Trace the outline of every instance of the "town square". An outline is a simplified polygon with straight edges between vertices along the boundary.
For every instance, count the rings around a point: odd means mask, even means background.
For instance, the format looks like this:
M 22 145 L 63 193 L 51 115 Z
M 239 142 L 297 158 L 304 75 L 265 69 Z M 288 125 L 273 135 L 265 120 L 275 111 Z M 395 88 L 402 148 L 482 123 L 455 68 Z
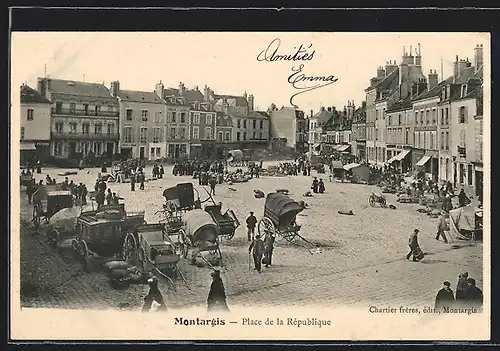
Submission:
M 287 70 L 279 71 L 286 78 L 276 87 L 276 97 L 259 95 L 265 85 L 247 76 L 251 88 L 240 82 L 241 90 L 229 92 L 221 80 L 195 85 L 192 78 L 172 80 L 168 74 L 157 76 L 148 89 L 129 74 L 103 82 L 83 69 L 59 69 L 49 59 L 20 84 L 19 124 L 19 170 L 12 170 L 20 185 L 12 194 L 19 194 L 20 224 L 20 248 L 20 295 L 22 308 L 106 309 L 150 312 L 195 307 L 231 310 L 232 306 L 253 307 L 336 306 L 361 306 L 373 313 L 410 313 L 415 309 L 447 311 L 459 306 L 481 310 L 484 302 L 483 241 L 483 118 L 484 47 L 479 39 L 442 57 L 429 54 L 429 65 L 425 54 L 433 45 L 417 38 L 415 42 L 388 46 L 380 57 L 382 62 L 357 63 L 367 66 L 367 77 L 342 77 L 340 70 L 302 78 L 301 87 L 286 83 Z M 293 49 L 282 39 L 277 50 L 293 52 L 283 60 L 310 57 L 307 63 L 293 62 L 291 71 L 312 71 L 314 60 L 322 60 L 320 43 Z M 267 38 L 251 59 L 270 75 L 269 64 L 278 65 L 268 54 L 258 55 Z M 270 36 L 268 52 L 277 41 Z M 288 87 L 286 93 L 278 92 L 282 83 Z M 316 77 L 328 77 L 316 86 Z M 357 84 L 355 94 L 348 86 Z

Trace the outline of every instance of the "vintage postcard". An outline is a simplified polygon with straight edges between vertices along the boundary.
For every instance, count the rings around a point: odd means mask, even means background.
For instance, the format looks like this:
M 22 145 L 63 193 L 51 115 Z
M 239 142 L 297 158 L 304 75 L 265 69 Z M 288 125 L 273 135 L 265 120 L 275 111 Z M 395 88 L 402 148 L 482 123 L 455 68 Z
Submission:
M 490 338 L 490 136 L 490 38 L 488 33 L 405 33 L 101 32 L 13 32 L 11 52 L 11 161 L 11 337 L 16 340 L 111 340 L 486 340 Z

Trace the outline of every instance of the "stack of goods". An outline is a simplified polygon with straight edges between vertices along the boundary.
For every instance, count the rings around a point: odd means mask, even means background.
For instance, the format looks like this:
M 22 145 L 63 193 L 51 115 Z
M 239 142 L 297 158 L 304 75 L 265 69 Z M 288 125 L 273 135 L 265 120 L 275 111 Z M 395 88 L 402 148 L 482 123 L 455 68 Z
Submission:
M 106 269 L 106 273 L 111 282 L 115 284 L 129 284 L 134 283 L 138 284 L 142 283 L 143 279 L 143 274 L 137 267 L 133 266 L 128 263 L 124 261 L 111 261 L 104 264 L 104 268 Z
M 285 174 L 281 171 L 279 166 L 269 166 L 268 168 L 264 169 L 262 169 L 262 174 L 268 176 L 272 176 L 283 177 L 287 175 Z
M 95 217 L 100 219 L 115 220 L 120 220 L 122 217 L 122 213 L 118 210 L 108 210 L 104 211 L 96 213 Z

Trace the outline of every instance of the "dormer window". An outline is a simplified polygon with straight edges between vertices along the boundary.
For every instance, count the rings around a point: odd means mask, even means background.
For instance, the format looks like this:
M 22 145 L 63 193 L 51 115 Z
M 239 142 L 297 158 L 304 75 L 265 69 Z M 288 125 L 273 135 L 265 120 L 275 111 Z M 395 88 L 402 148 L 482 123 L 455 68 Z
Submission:
M 467 84 L 463 84 L 461 87 L 461 96 L 462 98 L 466 96 L 467 94 Z
M 446 100 L 446 87 L 443 87 L 442 90 L 442 100 Z

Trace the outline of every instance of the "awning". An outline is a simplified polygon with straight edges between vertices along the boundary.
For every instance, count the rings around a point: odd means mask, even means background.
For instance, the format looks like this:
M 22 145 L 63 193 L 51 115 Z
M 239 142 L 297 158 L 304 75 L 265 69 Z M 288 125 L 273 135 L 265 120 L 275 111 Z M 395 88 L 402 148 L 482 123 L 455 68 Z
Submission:
M 416 166 L 423 166 L 429 161 L 431 157 L 429 156 L 423 156 L 416 164 Z
M 342 145 L 337 149 L 342 152 L 343 152 L 349 149 L 350 147 L 350 145 Z
M 361 165 L 357 163 L 351 163 L 349 164 L 348 164 L 343 167 L 345 170 L 349 170 L 353 168 L 359 167 Z
M 398 154 L 394 156 L 386 162 L 391 163 L 395 161 L 400 161 L 406 157 L 410 152 L 412 150 L 404 150 Z
M 32 142 L 21 142 L 20 145 L 20 151 L 35 150 L 36 150 L 36 147 L 34 143 Z

